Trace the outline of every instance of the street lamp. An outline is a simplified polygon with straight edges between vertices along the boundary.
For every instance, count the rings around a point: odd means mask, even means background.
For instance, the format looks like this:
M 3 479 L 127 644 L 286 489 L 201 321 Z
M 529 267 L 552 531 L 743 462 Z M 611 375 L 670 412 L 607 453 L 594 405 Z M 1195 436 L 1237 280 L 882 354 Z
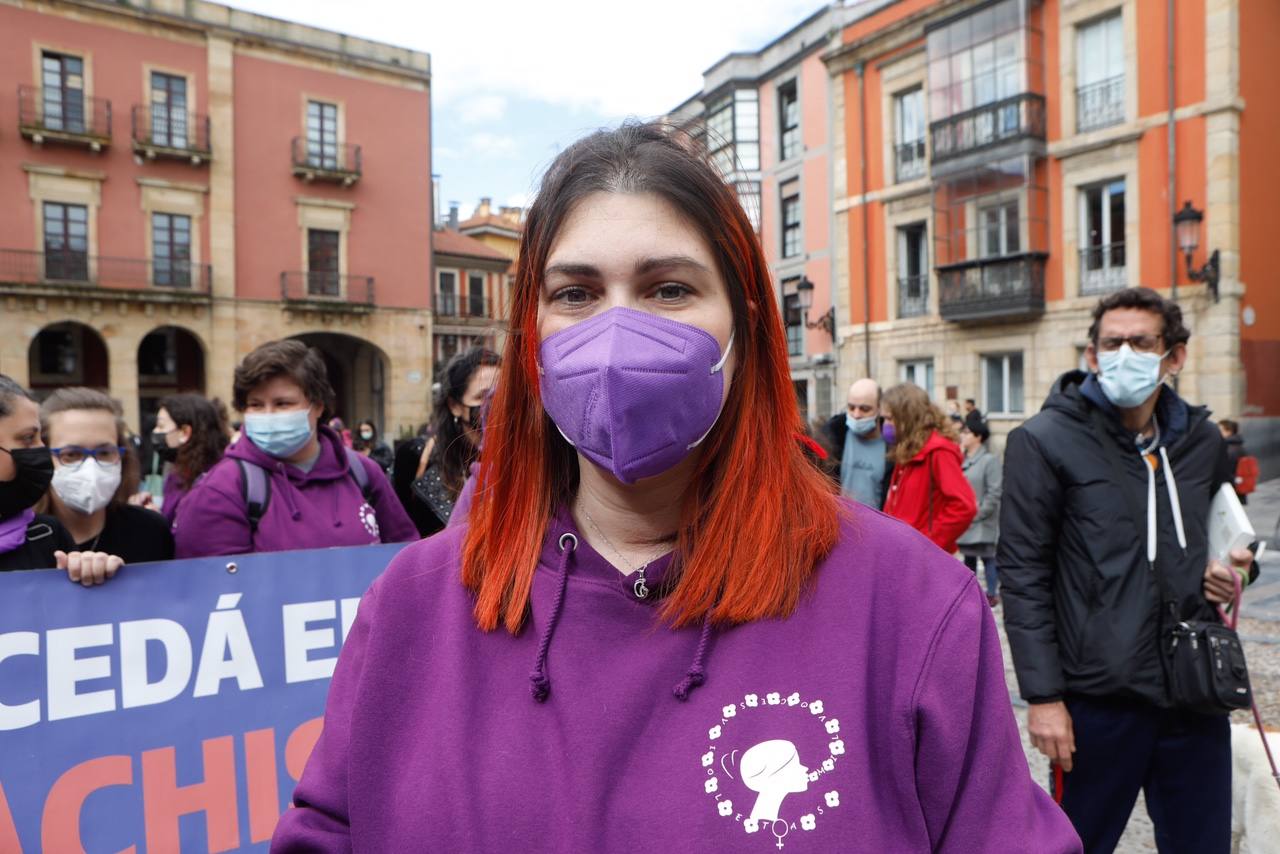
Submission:
M 1213 250 L 1204 266 L 1196 270 L 1192 265 L 1192 255 L 1198 246 L 1203 215 L 1188 199 L 1180 210 L 1173 217 L 1177 242 L 1185 256 L 1188 276 L 1191 281 L 1204 281 L 1216 304 L 1219 298 L 1219 250 Z
M 795 287 L 800 309 L 803 313 L 806 329 L 823 328 L 830 336 L 834 345 L 836 337 L 834 305 L 816 320 L 811 322 L 808 318 L 808 313 L 813 300 L 814 283 L 803 275 Z

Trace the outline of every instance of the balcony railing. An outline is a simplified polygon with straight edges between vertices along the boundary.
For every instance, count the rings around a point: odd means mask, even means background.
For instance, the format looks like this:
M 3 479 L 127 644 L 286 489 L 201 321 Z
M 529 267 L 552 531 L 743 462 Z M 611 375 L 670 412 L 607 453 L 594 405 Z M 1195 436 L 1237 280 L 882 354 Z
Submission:
M 444 317 L 475 318 L 491 319 L 488 312 L 488 302 L 486 298 L 467 295 L 460 295 L 444 292 L 440 292 L 433 295 L 433 311 L 436 316 Z
M 293 137 L 292 142 L 292 167 L 294 175 L 308 181 L 328 181 L 350 186 L 362 177 L 362 146 L 346 143 L 311 144 L 305 137 Z
M 97 152 L 111 142 L 111 102 L 106 99 L 85 96 L 80 89 L 48 88 L 20 85 L 18 89 L 19 117 L 20 134 L 36 143 L 57 142 L 85 146 Z
M 895 174 L 897 182 L 902 182 L 921 177 L 925 174 L 926 152 L 925 139 L 921 139 L 913 141 L 900 143 L 895 146 Z
M 1045 101 L 1042 95 L 1031 93 L 1024 93 L 950 116 L 930 124 L 933 161 L 938 162 L 968 154 L 1006 142 L 1026 138 L 1043 140 L 1045 136 Z
M 1124 86 L 1126 81 L 1123 75 L 1114 77 L 1078 88 L 1076 94 L 1076 122 L 1078 132 L 1085 132 L 1122 123 L 1125 117 Z
M 134 105 L 131 112 L 131 123 L 133 150 L 149 159 L 162 158 L 189 160 L 194 165 L 205 163 L 211 158 L 210 122 L 208 116 L 191 113 L 171 111 L 163 104 Z
M 970 321 L 1012 319 L 1041 314 L 1044 310 L 1044 272 L 1047 253 L 1035 252 L 1009 256 L 979 259 L 938 267 L 940 313 L 945 320 Z
M 1127 284 L 1127 274 L 1125 264 L 1125 246 L 1124 241 L 1110 244 L 1087 247 L 1080 250 L 1080 292 L 1084 295 L 1102 294 L 1124 288 Z
M 28 250 L 0 249 L 0 282 L 8 284 L 95 287 L 129 289 L 149 289 L 207 295 L 212 279 L 211 265 L 165 259 L 141 259 L 91 256 L 83 252 L 68 250 L 41 252 Z
M 898 317 L 903 318 L 928 315 L 928 275 L 923 275 L 898 277 Z
M 305 301 L 328 302 L 358 306 L 369 306 L 374 304 L 374 277 L 315 271 L 287 271 L 280 274 L 281 292 L 284 301 Z

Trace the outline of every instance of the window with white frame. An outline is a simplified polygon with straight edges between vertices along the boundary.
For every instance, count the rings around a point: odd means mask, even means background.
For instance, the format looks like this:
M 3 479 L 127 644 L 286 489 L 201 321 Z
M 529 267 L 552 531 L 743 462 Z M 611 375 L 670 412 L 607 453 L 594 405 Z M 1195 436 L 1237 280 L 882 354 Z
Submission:
M 998 257 L 1020 253 L 1019 204 L 1016 198 L 993 204 L 985 205 L 979 208 L 980 236 L 981 245 L 979 253 L 981 257 Z
M 324 169 L 340 169 L 339 133 L 338 129 L 339 113 L 337 104 L 312 100 L 307 103 L 307 163 L 312 166 Z
M 912 383 L 922 389 L 932 398 L 934 382 L 934 360 L 930 358 L 903 360 L 899 362 L 899 375 L 901 381 Z
M 898 249 L 897 249 L 899 317 L 921 316 L 928 313 L 928 273 L 926 223 L 919 222 L 897 228 Z
M 800 255 L 802 250 L 802 229 L 799 181 L 791 181 L 781 187 L 781 202 L 782 236 L 781 254 L 784 259 Z
M 755 171 L 760 169 L 759 120 L 759 97 L 756 89 L 739 89 L 715 102 L 707 111 L 706 126 L 706 138 L 710 159 L 724 177 L 739 171 Z
M 1125 66 L 1122 19 L 1121 14 L 1115 13 L 1080 26 L 1076 29 L 1076 76 L 1077 80 L 1076 101 L 1076 122 L 1078 131 L 1083 132 L 1122 123 L 1125 116 Z
M 925 137 L 924 96 L 922 86 L 894 96 L 895 150 L 895 176 L 899 182 L 921 177 L 925 170 Z
M 1017 414 L 1025 412 L 1023 356 L 1021 352 L 983 355 L 981 359 L 982 365 L 982 409 L 989 414 Z
M 1080 192 L 1080 289 L 1082 294 L 1095 294 L 1123 288 L 1126 283 L 1125 208 L 1125 180 L 1117 179 L 1082 188 Z
M 780 161 L 787 161 L 799 155 L 801 151 L 800 108 L 796 81 L 792 80 L 778 87 L 780 142 Z

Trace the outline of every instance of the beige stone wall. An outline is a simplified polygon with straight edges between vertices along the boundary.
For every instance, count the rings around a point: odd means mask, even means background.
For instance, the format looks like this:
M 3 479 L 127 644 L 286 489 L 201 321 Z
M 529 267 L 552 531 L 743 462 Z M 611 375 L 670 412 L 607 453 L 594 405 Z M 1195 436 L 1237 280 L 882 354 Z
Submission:
M 427 418 L 431 381 L 430 315 L 427 311 L 379 309 L 366 313 L 301 309 L 274 302 L 173 300 L 164 302 L 114 294 L 55 297 L 11 295 L 0 296 L 0 370 L 24 385 L 29 382 L 29 345 L 41 329 L 60 322 L 79 322 L 96 330 L 106 345 L 109 362 L 109 392 L 121 401 L 128 421 L 136 430 L 139 421 L 138 346 L 145 336 L 160 327 L 177 326 L 195 335 L 204 350 L 206 394 L 230 401 L 233 367 L 252 349 L 265 341 L 317 332 L 349 336 L 376 347 L 385 362 L 384 419 L 387 433 L 394 437 L 404 430 L 411 430 Z M 356 400 L 365 392 L 357 387 Z M 364 374 L 359 363 L 355 375 Z

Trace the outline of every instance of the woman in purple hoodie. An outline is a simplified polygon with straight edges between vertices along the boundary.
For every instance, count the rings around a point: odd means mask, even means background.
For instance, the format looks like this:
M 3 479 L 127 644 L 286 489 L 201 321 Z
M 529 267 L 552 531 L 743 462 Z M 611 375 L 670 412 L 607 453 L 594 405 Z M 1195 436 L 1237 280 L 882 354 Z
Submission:
M 512 335 L 490 412 L 469 519 L 401 552 L 365 595 L 334 674 L 321 736 L 273 840 L 273 851 L 798 851 L 1077 852 L 1081 845 L 1064 815 L 1030 778 L 1006 687 L 996 626 L 974 576 L 907 525 L 838 498 L 795 441 L 801 430 L 777 300 L 754 229 L 729 188 L 682 132 L 635 124 L 591 135 L 563 152 L 551 166 L 525 222 L 511 316 Z
M 244 416 L 243 435 L 188 493 L 181 503 L 173 527 L 178 558 L 360 545 L 416 539 L 417 533 L 381 469 L 373 461 L 347 448 L 339 436 L 321 422 L 322 415 L 333 406 L 333 394 L 320 353 L 298 341 L 287 339 L 265 343 L 246 356 L 234 374 L 233 404 Z

